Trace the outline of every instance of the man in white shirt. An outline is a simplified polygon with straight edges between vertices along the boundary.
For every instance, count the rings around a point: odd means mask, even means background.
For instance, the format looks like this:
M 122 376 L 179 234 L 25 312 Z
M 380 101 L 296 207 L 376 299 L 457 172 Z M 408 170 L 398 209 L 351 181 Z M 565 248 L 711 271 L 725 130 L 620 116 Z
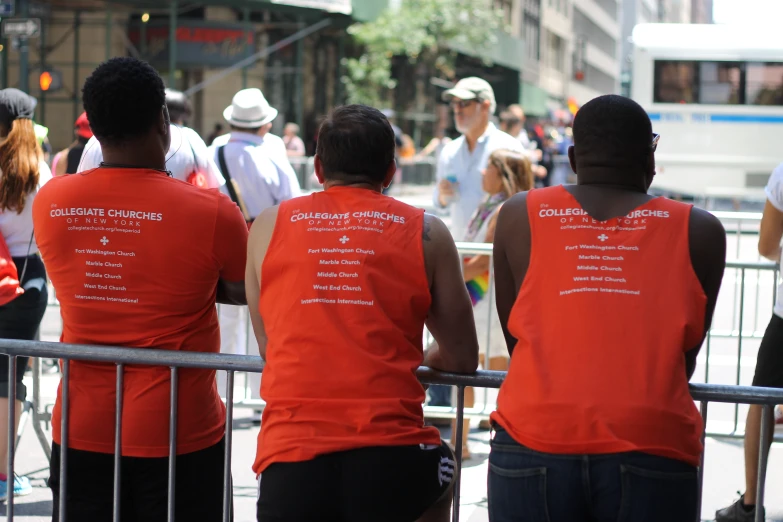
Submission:
M 457 242 L 463 239 L 470 218 L 486 194 L 482 188 L 482 170 L 486 167 L 489 157 L 495 150 L 504 149 L 523 152 L 523 147 L 517 139 L 500 130 L 490 121 L 490 116 L 496 111 L 496 103 L 493 89 L 485 80 L 475 77 L 461 79 L 452 89 L 445 91 L 442 99 L 449 102 L 454 113 L 456 129 L 463 135 L 444 146 L 439 159 L 436 172 L 437 184 L 434 191 L 434 203 L 437 208 L 449 209 L 451 218 L 451 232 Z
M 291 197 L 297 197 L 301 195 L 301 187 L 295 171 L 290 163 L 286 146 L 284 140 L 278 136 L 271 133 L 272 125 L 271 121 L 254 131 L 249 131 L 261 139 L 260 149 L 265 152 L 278 169 L 284 172 L 290 183 Z M 216 148 L 227 144 L 231 140 L 232 133 L 228 133 L 217 137 L 213 141 L 211 147 Z M 277 110 L 270 106 L 270 108 L 277 117 Z M 255 91 L 262 92 L 259 89 L 247 89 L 246 91 Z M 246 128 L 238 129 L 243 132 L 247 132 Z
M 195 131 L 184 125 L 193 112 L 190 103 L 183 92 L 170 89 L 166 89 L 166 106 L 169 112 L 171 124 L 170 133 L 172 142 L 167 157 L 166 167 L 174 178 L 201 186 L 205 188 L 218 188 L 224 183 L 223 179 L 217 166 L 212 160 L 205 143 Z M 80 172 L 91 170 L 98 167 L 103 160 L 102 148 L 94 135 L 87 143 L 84 148 L 78 170 Z
M 230 124 L 231 132 L 227 137 L 218 137 L 209 148 L 214 160 L 218 165 L 226 181 L 225 189 L 242 210 L 248 222 L 253 221 L 266 208 L 274 206 L 299 194 L 299 186 L 287 157 L 283 140 L 275 136 L 279 143 L 268 132 L 279 111 L 271 107 L 259 89 L 252 88 L 239 91 L 234 97 L 230 106 L 224 110 L 224 118 Z M 255 335 L 248 336 L 247 308 L 227 305 L 221 305 L 219 313 L 221 336 L 221 351 L 225 353 L 248 354 L 258 353 Z M 260 377 L 256 374 L 250 374 L 251 398 L 259 398 Z M 220 375 L 218 381 L 220 393 L 225 394 Z

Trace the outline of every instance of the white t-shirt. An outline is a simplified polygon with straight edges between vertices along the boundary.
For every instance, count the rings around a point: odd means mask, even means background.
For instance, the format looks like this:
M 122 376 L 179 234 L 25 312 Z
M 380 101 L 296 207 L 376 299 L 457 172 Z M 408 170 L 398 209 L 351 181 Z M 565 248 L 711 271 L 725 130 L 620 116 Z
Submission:
M 771 204 L 778 210 L 783 212 L 783 162 L 774 169 L 765 188 L 766 197 Z M 774 308 L 774 313 L 783 319 L 783 280 L 782 278 L 778 288 L 776 301 Z
M 50 167 L 43 161 L 39 161 L 39 182 L 37 188 L 26 197 L 23 211 L 19 213 L 13 210 L 0 211 L 0 232 L 5 240 L 12 257 L 24 257 L 28 255 L 28 246 L 30 255 L 38 253 L 38 249 L 34 239 L 30 243 L 33 232 L 32 208 L 34 200 L 41 187 L 52 178 Z
M 186 127 L 180 127 L 172 124 L 170 128 L 171 132 L 171 142 L 170 149 L 167 155 L 166 169 L 170 171 L 175 179 L 186 181 L 189 175 L 198 167 L 205 176 L 208 188 L 219 188 L 224 182 L 222 176 L 208 151 L 205 143 L 195 131 Z M 77 173 L 98 168 L 103 159 L 100 143 L 93 136 L 85 146 Z
M 291 194 L 291 198 L 301 196 L 301 185 L 288 157 L 286 147 L 283 139 L 278 136 L 271 133 L 266 133 L 262 138 L 259 146 L 285 174 L 289 181 Z M 210 149 L 215 149 L 228 143 L 232 133 L 228 133 L 217 137 L 210 146 Z

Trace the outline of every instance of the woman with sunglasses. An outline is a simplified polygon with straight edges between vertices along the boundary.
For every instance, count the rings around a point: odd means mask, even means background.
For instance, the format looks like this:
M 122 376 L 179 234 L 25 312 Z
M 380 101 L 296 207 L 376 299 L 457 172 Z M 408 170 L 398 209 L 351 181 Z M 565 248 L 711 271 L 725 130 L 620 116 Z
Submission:
M 530 160 L 523 153 L 502 149 L 492 153 L 485 168 L 482 172 L 482 188 L 487 194 L 473 214 L 468 224 L 467 231 L 463 239 L 465 242 L 492 243 L 494 239 L 495 226 L 498 212 L 505 201 L 516 193 L 531 190 L 534 184 L 534 176 Z M 508 359 L 497 314 L 493 313 L 488 321 L 489 308 L 492 304 L 490 299 L 484 299 L 489 286 L 489 268 L 491 260 L 489 255 L 476 255 L 463 258 L 463 275 L 473 304 L 479 341 L 485 341 L 487 328 L 493 329 L 491 356 L 487 364 L 484 353 L 480 355 L 480 363 L 490 370 L 507 370 Z M 463 432 L 463 458 L 469 458 L 470 454 L 467 445 L 469 423 L 466 419 Z M 475 398 L 473 388 L 465 388 L 465 407 L 473 407 Z M 456 439 L 456 430 L 452 429 L 452 445 Z

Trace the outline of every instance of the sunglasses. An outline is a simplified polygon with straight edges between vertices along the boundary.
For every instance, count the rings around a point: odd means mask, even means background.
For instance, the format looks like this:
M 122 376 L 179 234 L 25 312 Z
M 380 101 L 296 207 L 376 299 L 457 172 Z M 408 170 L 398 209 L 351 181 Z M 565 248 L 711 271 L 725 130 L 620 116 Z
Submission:
M 660 139 L 660 135 L 655 133 L 653 133 L 653 137 L 651 145 L 651 149 L 654 153 L 657 149 L 658 143 Z
M 450 101 L 449 106 L 453 109 L 457 108 L 464 109 L 468 108 L 471 104 L 475 103 L 479 100 L 475 99 L 469 100 L 463 100 L 454 98 Z

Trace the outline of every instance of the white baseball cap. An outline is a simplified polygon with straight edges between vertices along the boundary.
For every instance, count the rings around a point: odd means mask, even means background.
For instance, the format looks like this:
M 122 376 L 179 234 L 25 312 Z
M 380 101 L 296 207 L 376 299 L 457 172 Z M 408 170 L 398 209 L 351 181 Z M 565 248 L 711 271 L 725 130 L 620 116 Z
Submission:
M 496 106 L 496 102 L 493 87 L 486 81 L 477 77 L 468 77 L 462 79 L 452 88 L 443 92 L 442 99 L 448 103 L 453 98 L 457 98 L 463 100 L 469 100 L 490 101 L 491 105 L 490 111 L 494 113 Z

